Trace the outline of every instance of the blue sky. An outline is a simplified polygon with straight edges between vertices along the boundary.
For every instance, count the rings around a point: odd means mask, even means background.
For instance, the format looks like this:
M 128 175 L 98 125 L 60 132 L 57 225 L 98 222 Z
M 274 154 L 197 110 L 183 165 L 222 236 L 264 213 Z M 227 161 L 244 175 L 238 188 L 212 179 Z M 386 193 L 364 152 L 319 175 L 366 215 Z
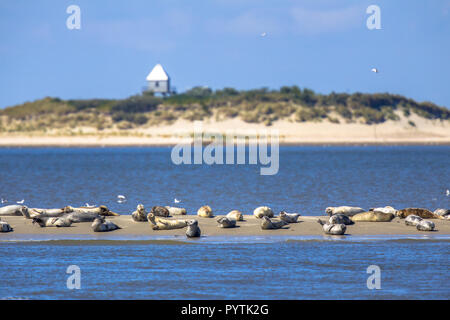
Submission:
M 243 89 L 266 87 L 275 88 L 285 85 L 296 85 L 310 88 L 320 93 L 339 92 L 386 92 L 402 94 L 420 101 L 431 101 L 442 106 L 450 107 L 450 0 L 420 1 L 392 0 L 350 1 L 338 0 L 278 1 L 250 0 L 207 0 L 184 1 L 180 0 L 84 1 L 50 1 L 2 0 L 0 6 L 0 108 L 48 96 L 64 98 L 123 98 L 138 93 L 145 84 L 145 77 L 156 63 L 162 63 L 179 92 L 197 85 L 206 85 L 213 88 L 232 87 Z M 66 8 L 73 3 L 81 8 L 81 30 L 69 30 L 66 26 Z M 381 8 L 381 30 L 368 30 L 366 8 L 373 3 Z M 370 72 L 371 67 L 379 67 L 379 74 Z

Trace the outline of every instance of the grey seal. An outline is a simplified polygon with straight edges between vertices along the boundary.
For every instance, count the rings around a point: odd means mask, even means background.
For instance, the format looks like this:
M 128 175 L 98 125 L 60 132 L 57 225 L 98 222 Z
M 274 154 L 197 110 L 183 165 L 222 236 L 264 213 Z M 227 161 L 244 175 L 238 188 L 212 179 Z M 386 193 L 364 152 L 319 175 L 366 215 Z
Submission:
M 187 220 L 187 225 L 186 236 L 189 238 L 200 237 L 201 235 L 201 231 L 198 225 L 198 221 L 196 220 L 189 220 L 188 222 Z
M 325 211 L 329 216 L 337 214 L 343 214 L 347 216 L 352 216 L 359 213 L 364 212 L 365 210 L 359 207 L 344 206 L 340 206 L 338 207 L 327 207 Z
M 450 209 L 444 209 L 438 208 L 440 209 L 436 209 L 433 213 L 438 216 L 442 218 L 443 219 L 448 219 L 446 220 L 450 219 Z
M 279 214 L 279 219 L 288 223 L 297 223 L 300 216 L 300 214 L 296 213 L 286 213 L 285 211 L 281 211 Z
M 198 216 L 202 217 L 209 218 L 213 217 L 213 212 L 210 206 L 206 205 L 198 209 L 197 214 Z
M 322 226 L 324 233 L 331 235 L 341 235 L 345 234 L 346 230 L 346 225 L 344 224 L 333 224 L 325 223 L 319 219 L 316 221 Z
M 166 209 L 168 209 L 170 215 L 185 215 L 187 214 L 187 210 L 185 208 L 175 207 L 165 206 Z
M 420 217 L 416 215 L 409 215 L 405 220 L 405 224 L 409 226 L 417 226 L 423 219 Z
M 347 216 L 342 214 L 335 214 L 337 215 L 332 215 L 329 219 L 329 224 L 341 224 L 350 225 L 354 224 L 350 217 Z
M 41 227 L 70 227 L 72 223 L 72 221 L 71 220 L 66 218 L 67 217 L 34 217 L 32 222 L 33 224 L 37 224 Z
M 3 221 L 0 218 L 0 233 L 12 232 L 13 230 L 13 229 L 7 222 Z
M 120 227 L 115 224 L 111 221 L 106 221 L 104 216 L 100 216 L 96 218 L 92 224 L 91 227 L 94 232 L 105 232 L 112 231 L 118 229 L 120 229 Z
M 154 214 L 155 216 L 164 217 L 169 217 L 170 213 L 168 209 L 162 206 L 153 206 L 150 212 Z
M 219 227 L 224 228 L 232 228 L 236 227 L 236 220 L 234 219 L 230 219 L 226 217 L 222 217 L 217 220 Z
M 410 215 L 415 215 L 420 217 L 424 219 L 428 219 L 441 218 L 441 217 L 426 209 L 420 208 L 407 208 L 400 210 L 396 211 L 396 215 L 401 219 L 405 218 Z
M 242 221 L 244 220 L 241 211 L 237 210 L 231 210 L 226 216 L 227 218 L 236 220 L 237 221 Z
M 26 206 L 20 205 L 6 205 L 8 206 L 0 207 L 0 216 L 23 216 L 27 217 L 28 213 L 28 209 Z
M 418 231 L 434 231 L 435 229 L 435 224 L 431 221 L 427 220 L 423 220 L 419 222 L 416 227 Z
M 274 217 L 274 213 L 271 208 L 270 208 L 266 206 L 260 206 L 255 209 L 253 213 L 255 217 L 260 219 L 264 217 L 265 216 L 270 218 Z
M 264 230 L 276 229 L 280 229 L 288 224 L 288 223 L 282 220 L 278 221 L 272 220 L 267 216 L 263 216 L 262 218 L 261 225 L 261 229 Z

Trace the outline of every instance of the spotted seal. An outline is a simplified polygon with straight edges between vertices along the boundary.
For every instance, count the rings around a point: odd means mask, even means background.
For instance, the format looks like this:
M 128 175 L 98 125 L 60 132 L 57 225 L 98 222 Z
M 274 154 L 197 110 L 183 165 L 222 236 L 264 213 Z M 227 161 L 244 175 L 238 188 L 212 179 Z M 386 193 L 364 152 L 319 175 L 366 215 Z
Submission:
M 166 209 L 168 209 L 169 213 L 171 216 L 176 215 L 185 215 L 187 214 L 187 210 L 185 208 L 173 207 L 169 206 L 165 206 Z
M 121 228 L 111 221 L 106 221 L 104 216 L 100 216 L 96 218 L 92 224 L 91 227 L 94 232 L 105 232 L 112 231 L 117 229 L 121 229 Z
M 170 215 L 170 213 L 168 209 L 164 207 L 160 206 L 153 206 L 150 212 L 154 214 L 155 216 L 164 217 L 169 217 Z
M 386 213 L 377 211 L 367 211 L 369 212 L 358 213 L 351 217 L 352 222 L 390 222 L 395 217 L 394 214 L 390 213 Z
M 191 220 L 187 221 L 187 225 L 186 236 L 189 238 L 201 237 L 201 231 L 198 225 L 198 221 L 196 220 Z
M 435 224 L 431 221 L 427 220 L 423 220 L 419 222 L 416 227 L 418 231 L 434 231 L 435 229 Z
M 197 212 L 198 217 L 211 218 L 213 217 L 213 212 L 210 206 L 206 205 L 201 207 L 200 207 Z
M 297 223 L 300 216 L 300 214 L 296 213 L 286 213 L 285 211 L 281 211 L 279 214 L 279 219 L 288 223 Z
M 329 220 L 329 224 L 339 224 L 350 225 L 354 224 L 350 217 L 347 216 L 342 214 L 338 214 L 330 216 Z
M 218 224 L 219 227 L 224 228 L 232 228 L 236 227 L 236 220 L 234 219 L 230 219 L 226 217 L 222 217 L 217 220 Z
M 352 216 L 359 213 L 365 212 L 365 210 L 359 207 L 344 206 L 340 206 L 338 207 L 327 207 L 325 211 L 329 216 L 337 214 L 342 214 L 348 216 Z
M 132 214 L 132 219 L 137 222 L 144 222 L 148 221 L 147 218 L 147 214 L 143 205 L 142 204 L 138 204 L 136 211 L 135 210 Z
M 346 225 L 344 224 L 336 224 L 324 223 L 322 220 L 318 219 L 317 221 L 322 227 L 325 234 L 334 235 L 341 235 L 345 234 L 346 230 Z
M 255 217 L 260 219 L 264 217 L 265 216 L 269 218 L 273 218 L 274 217 L 274 213 L 270 207 L 264 206 L 260 206 L 260 207 L 255 208 L 253 213 Z
M 282 220 L 276 221 L 277 220 L 272 220 L 267 216 L 262 216 L 261 227 L 262 230 L 279 229 L 280 229 L 287 225 L 288 223 Z
M 416 215 L 409 215 L 405 220 L 405 224 L 409 226 L 417 226 L 423 219 L 420 217 Z

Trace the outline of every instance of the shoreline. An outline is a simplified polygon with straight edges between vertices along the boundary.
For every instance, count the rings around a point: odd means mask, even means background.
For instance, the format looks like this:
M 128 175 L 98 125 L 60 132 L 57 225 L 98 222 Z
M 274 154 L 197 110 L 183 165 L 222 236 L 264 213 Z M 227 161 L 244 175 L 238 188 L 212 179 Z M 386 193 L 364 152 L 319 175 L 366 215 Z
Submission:
M 42 237 L 46 236 L 55 237 L 92 236 L 96 237 L 90 240 L 103 240 L 113 237 L 121 237 L 125 239 L 140 237 L 178 237 L 178 240 L 186 240 L 186 228 L 171 230 L 152 230 L 148 222 L 136 222 L 132 220 L 131 215 L 123 215 L 115 217 L 106 217 L 106 219 L 115 222 L 121 229 L 108 232 L 93 232 L 91 228 L 91 222 L 75 223 L 70 227 L 61 228 L 47 227 L 42 228 L 32 224 L 32 220 L 19 216 L 12 216 L 2 217 L 2 220 L 8 222 L 15 231 L 0 234 L 0 240 L 12 240 L 17 237 L 30 236 Z M 261 237 L 282 236 L 292 237 L 305 236 L 319 236 L 332 237 L 324 234 L 321 226 L 317 223 L 317 219 L 328 220 L 329 216 L 301 216 L 298 223 L 289 224 L 286 228 L 274 230 L 262 230 L 260 226 L 261 220 L 251 215 L 244 215 L 244 221 L 238 221 L 236 228 L 223 229 L 218 227 L 216 221 L 219 216 L 211 218 L 204 218 L 193 215 L 177 215 L 169 219 L 197 219 L 203 236 L 210 237 L 236 237 L 257 236 Z M 436 231 L 430 232 L 419 231 L 414 227 L 406 226 L 403 219 L 396 217 L 390 222 L 357 222 L 353 225 L 349 225 L 345 236 L 336 236 L 340 238 L 350 236 L 396 236 L 403 235 L 424 237 L 443 236 L 450 235 L 450 224 L 448 220 L 432 219 L 436 226 Z

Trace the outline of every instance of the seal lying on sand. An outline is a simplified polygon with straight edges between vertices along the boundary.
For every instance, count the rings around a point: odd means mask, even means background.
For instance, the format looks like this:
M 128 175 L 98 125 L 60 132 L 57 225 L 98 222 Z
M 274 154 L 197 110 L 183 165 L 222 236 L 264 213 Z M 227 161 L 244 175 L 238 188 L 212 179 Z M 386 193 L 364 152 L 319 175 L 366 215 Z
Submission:
M 262 217 L 261 228 L 262 230 L 277 229 L 279 229 L 288 224 L 287 222 L 281 220 L 279 221 L 271 220 L 268 216 L 264 216 Z
M 120 227 L 115 224 L 111 221 L 106 221 L 104 216 L 100 216 L 96 218 L 95 219 L 91 226 L 93 231 L 96 232 L 105 232 L 112 231 L 118 229 L 120 229 Z
M 262 206 L 256 208 L 253 213 L 255 217 L 260 219 L 264 217 L 265 216 L 269 218 L 270 218 L 274 217 L 274 213 L 271 208 L 270 208 L 266 206 Z
M 219 227 L 224 228 L 232 228 L 236 227 L 236 220 L 234 219 L 230 219 L 226 217 L 222 217 L 217 220 Z
M 341 206 L 337 207 L 327 207 L 325 211 L 329 216 L 337 214 L 342 214 L 348 216 L 352 216 L 359 213 L 365 212 L 365 210 L 359 207 Z
M 148 221 L 147 218 L 147 214 L 143 205 L 138 203 L 137 210 L 132 213 L 132 219 L 137 222 L 144 222 Z
M 436 209 L 433 213 L 438 216 L 442 218 L 440 219 L 445 219 L 449 220 L 450 218 L 450 209 Z
M 186 215 L 187 213 L 186 209 L 185 208 L 173 207 L 167 206 L 164 208 L 168 209 L 170 215 Z
M 334 235 L 341 235 L 345 234 L 346 230 L 346 225 L 344 224 L 333 224 L 325 223 L 319 219 L 317 221 L 322 227 L 325 234 Z
M 0 233 L 12 232 L 13 230 L 13 229 L 7 222 L 3 221 L 0 218 Z
M 390 206 L 384 206 L 386 207 L 372 208 L 368 210 L 371 211 L 386 213 L 390 213 L 395 215 L 397 210 Z
M 418 231 L 434 231 L 435 227 L 435 224 L 431 221 L 427 220 L 423 220 L 419 222 L 416 227 Z
M 213 213 L 211 207 L 207 205 L 205 205 L 198 209 L 197 214 L 198 216 L 203 217 L 209 218 L 213 217 Z
M 29 218 L 42 217 L 60 217 L 64 215 L 66 213 L 65 208 L 53 209 L 46 209 L 34 208 L 30 208 L 28 209 L 29 213 Z M 67 210 L 68 213 L 71 210 Z
M 35 217 L 32 222 L 33 224 L 37 224 L 41 227 L 70 227 L 72 223 L 72 221 L 64 217 Z
M 169 217 L 170 213 L 168 209 L 164 207 L 160 206 L 153 206 L 150 212 L 154 214 L 155 216 L 164 217 Z
M 351 217 L 352 222 L 390 222 L 395 217 L 394 214 L 390 213 L 385 213 L 377 211 L 367 211 L 369 212 L 359 213 Z
M 187 225 L 186 236 L 190 238 L 199 237 L 201 236 L 201 231 L 199 227 L 198 226 L 198 221 L 196 220 L 189 220 L 188 222 L 187 220 Z
M 25 216 L 25 218 L 28 214 L 28 209 L 26 206 L 20 205 L 7 205 L 9 206 L 0 207 L 0 216 Z
M 341 224 L 350 225 L 354 224 L 350 217 L 347 216 L 342 214 L 335 214 L 337 215 L 332 215 L 329 219 L 329 224 Z
M 409 215 L 405 220 L 405 224 L 409 226 L 417 226 L 423 219 L 421 217 L 414 215 Z
M 430 211 L 426 209 L 420 208 L 407 208 L 403 209 L 396 212 L 396 215 L 402 219 L 405 218 L 410 215 L 416 215 L 424 219 L 442 219 L 442 217 L 438 215 L 437 215 Z
M 97 217 L 101 217 L 98 213 L 92 212 L 73 212 L 69 213 L 66 213 L 61 217 L 69 219 L 72 223 L 87 222 L 93 222 Z
M 229 219 L 233 219 L 237 221 L 243 221 L 243 216 L 241 212 L 242 211 L 236 210 L 232 210 L 225 216 Z
M 164 219 L 160 217 L 156 217 L 152 212 L 150 212 L 147 217 L 148 221 L 150 224 L 153 230 L 167 230 L 178 229 L 183 228 L 187 226 L 187 220 L 174 220 Z
M 298 219 L 300 215 L 301 214 L 295 213 L 286 213 L 285 211 L 281 211 L 279 214 L 279 219 L 288 223 L 297 223 Z
M 74 207 L 68 206 L 64 208 L 64 212 L 67 213 L 76 213 L 80 214 L 87 213 L 97 213 L 98 215 L 105 216 L 120 216 L 119 214 L 111 211 L 106 207 L 106 206 L 102 205 L 98 207 Z

